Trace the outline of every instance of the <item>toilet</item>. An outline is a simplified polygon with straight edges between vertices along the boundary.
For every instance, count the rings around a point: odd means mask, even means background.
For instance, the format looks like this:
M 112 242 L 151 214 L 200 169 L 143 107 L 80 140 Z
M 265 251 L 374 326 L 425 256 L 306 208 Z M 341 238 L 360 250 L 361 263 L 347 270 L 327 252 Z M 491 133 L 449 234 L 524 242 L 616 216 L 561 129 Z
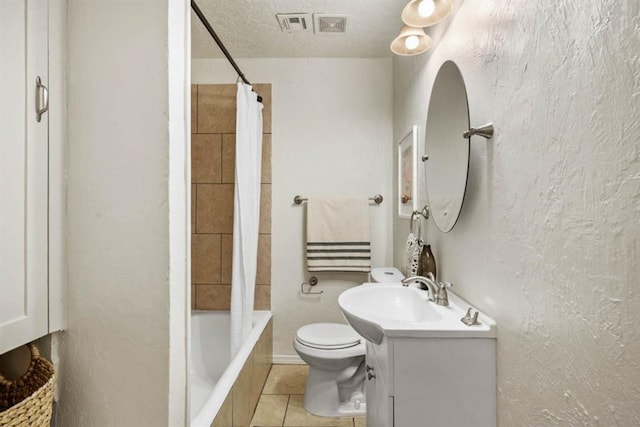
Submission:
M 312 323 L 298 329 L 293 345 L 300 358 L 309 365 L 309 370 L 303 403 L 304 408 L 315 415 L 332 417 L 364 415 L 366 411 L 364 390 L 365 368 L 365 341 L 349 324 L 327 323 Z M 373 268 L 370 274 L 370 282 L 398 282 L 404 278 L 401 272 L 395 268 Z

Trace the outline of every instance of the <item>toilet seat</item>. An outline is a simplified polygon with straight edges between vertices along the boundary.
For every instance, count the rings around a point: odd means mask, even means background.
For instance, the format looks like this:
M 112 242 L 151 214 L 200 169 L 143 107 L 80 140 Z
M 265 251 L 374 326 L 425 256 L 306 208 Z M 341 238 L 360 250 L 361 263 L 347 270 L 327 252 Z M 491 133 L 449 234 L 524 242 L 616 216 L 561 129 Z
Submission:
M 305 346 L 322 350 L 338 350 L 345 349 L 357 346 L 362 343 L 362 339 L 349 325 L 333 323 L 316 323 L 303 326 L 296 332 L 296 341 Z

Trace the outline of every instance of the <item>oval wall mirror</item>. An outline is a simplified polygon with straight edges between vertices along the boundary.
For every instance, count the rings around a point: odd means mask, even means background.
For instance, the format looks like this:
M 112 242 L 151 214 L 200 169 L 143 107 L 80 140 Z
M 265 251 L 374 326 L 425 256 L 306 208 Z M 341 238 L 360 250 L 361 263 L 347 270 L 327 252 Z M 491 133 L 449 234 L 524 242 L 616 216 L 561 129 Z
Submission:
M 425 164 L 427 197 L 431 215 L 437 228 L 443 232 L 450 232 L 457 222 L 462 206 L 466 189 L 469 161 L 469 139 L 463 137 L 463 133 L 469 129 L 469 117 L 467 96 L 463 77 L 457 65 L 451 61 L 446 61 L 440 68 L 436 76 L 432 90 L 428 111 L 425 138 Z

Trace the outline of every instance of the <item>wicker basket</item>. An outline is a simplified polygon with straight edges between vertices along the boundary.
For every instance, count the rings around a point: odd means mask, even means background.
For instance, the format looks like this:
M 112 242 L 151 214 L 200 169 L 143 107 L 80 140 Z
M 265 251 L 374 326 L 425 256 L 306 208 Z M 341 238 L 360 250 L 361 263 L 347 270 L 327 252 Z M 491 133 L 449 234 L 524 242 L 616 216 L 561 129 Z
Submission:
M 31 426 L 38 427 L 50 426 L 54 388 L 55 388 L 55 374 L 52 364 L 40 355 L 39 350 L 32 342 L 29 346 L 31 353 L 31 362 L 27 372 L 15 381 L 9 381 L 0 374 L 0 426 L 21 427 Z

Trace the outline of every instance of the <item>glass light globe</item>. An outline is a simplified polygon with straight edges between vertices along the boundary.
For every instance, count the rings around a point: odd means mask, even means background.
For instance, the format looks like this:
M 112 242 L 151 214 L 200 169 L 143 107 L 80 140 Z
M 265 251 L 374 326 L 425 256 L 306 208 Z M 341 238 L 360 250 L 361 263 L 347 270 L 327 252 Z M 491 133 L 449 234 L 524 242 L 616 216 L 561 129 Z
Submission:
M 410 50 L 417 48 L 419 44 L 419 40 L 417 36 L 413 35 L 409 36 L 405 39 L 405 47 Z
M 418 8 L 418 14 L 423 18 L 431 16 L 434 13 L 435 9 L 435 5 L 434 0 L 423 0 L 419 3 Z

